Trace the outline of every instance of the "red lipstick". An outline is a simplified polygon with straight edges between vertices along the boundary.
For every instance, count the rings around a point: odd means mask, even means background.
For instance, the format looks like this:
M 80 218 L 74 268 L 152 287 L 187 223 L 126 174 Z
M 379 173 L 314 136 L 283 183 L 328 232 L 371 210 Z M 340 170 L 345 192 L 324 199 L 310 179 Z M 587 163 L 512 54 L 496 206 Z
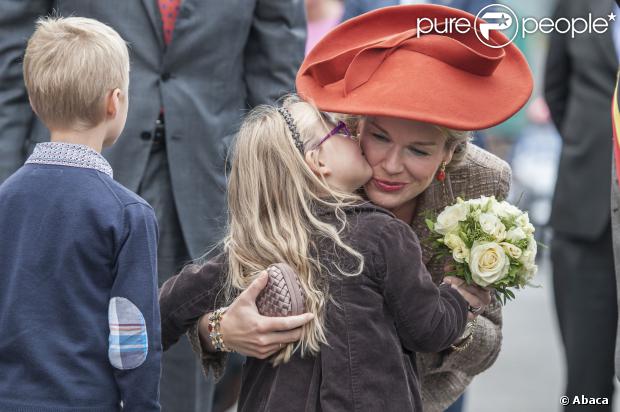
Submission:
M 374 185 L 380 190 L 386 192 L 395 192 L 400 190 L 404 188 L 406 184 L 401 182 L 393 182 L 381 180 L 374 178 L 372 180 Z

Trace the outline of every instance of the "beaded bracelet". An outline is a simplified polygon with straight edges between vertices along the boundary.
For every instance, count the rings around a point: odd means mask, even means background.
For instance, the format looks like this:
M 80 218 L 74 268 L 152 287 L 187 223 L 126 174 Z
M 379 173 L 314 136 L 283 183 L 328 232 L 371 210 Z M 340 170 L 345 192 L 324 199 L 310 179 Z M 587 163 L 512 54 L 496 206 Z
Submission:
M 227 308 L 226 307 L 215 310 L 209 317 L 209 322 L 208 326 L 209 336 L 212 345 L 216 351 L 221 352 L 231 352 L 230 348 L 227 348 L 224 342 L 220 327 L 220 323 Z

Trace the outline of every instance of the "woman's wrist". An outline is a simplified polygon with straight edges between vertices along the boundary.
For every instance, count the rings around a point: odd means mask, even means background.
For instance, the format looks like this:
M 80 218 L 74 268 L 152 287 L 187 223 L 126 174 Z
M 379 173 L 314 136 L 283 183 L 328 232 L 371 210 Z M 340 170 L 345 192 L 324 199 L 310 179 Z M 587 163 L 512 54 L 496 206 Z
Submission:
M 209 320 L 213 313 L 210 312 L 203 315 L 198 321 L 198 333 L 201 346 L 204 352 L 208 352 L 213 353 L 217 352 L 211 341 L 209 329 Z
M 229 352 L 231 351 L 227 346 L 224 340 L 224 336 L 221 325 L 228 307 L 223 307 L 202 316 L 199 320 L 199 335 L 202 347 L 208 352 Z
M 463 333 L 454 343 L 451 347 L 455 350 L 464 349 L 470 344 L 473 339 L 473 335 L 477 324 L 477 317 L 471 321 L 467 321 L 465 329 Z
M 210 332 L 211 344 L 215 347 L 216 351 L 221 352 L 231 352 L 232 350 L 228 348 L 226 344 L 224 334 L 221 324 L 229 307 L 222 307 L 213 312 L 209 318 L 209 326 L 208 328 Z

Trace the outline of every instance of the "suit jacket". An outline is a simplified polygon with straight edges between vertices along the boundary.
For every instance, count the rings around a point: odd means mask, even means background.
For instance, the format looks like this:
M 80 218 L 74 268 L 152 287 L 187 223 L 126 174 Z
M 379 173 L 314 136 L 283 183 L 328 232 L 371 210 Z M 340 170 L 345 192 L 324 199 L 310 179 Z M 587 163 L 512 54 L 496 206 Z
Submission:
M 610 155 L 612 148 L 612 130 L 610 110 L 618 63 L 610 27 L 604 34 L 578 35 L 573 39 L 568 35 L 554 33 L 550 35 L 550 44 L 545 73 L 545 95 L 553 121 L 562 136 L 563 142 L 550 221 L 555 231 L 585 239 L 597 239 L 609 224 L 610 214 L 610 178 L 611 174 Z M 595 17 L 605 16 L 611 12 L 613 4 L 612 0 L 562 0 L 559 5 L 554 16 L 569 18 L 591 14 Z
M 348 19 L 378 8 L 397 5 L 400 4 L 400 0 L 345 0 L 345 13 L 344 11 L 343 21 Z M 429 3 L 447 6 L 463 10 L 472 14 L 475 15 L 484 7 L 490 4 L 499 3 L 499 1 L 477 0 L 431 0 Z
M 225 159 L 229 145 L 245 111 L 255 105 L 270 102 L 294 88 L 295 73 L 304 56 L 305 32 L 304 4 L 302 0 L 183 0 L 175 26 L 172 42 L 166 48 L 157 0 L 31 0 L 27 1 L 1 0 L 0 33 L 0 182 L 20 166 L 35 143 L 49 139 L 49 133 L 31 113 L 22 79 L 20 59 L 27 39 L 33 31 L 35 18 L 55 10 L 62 16 L 72 15 L 95 18 L 114 27 L 129 44 L 131 63 L 129 113 L 125 129 L 119 141 L 104 153 L 114 170 L 115 179 L 133 191 L 137 191 L 149 156 L 151 135 L 161 108 L 165 111 L 166 145 L 173 192 L 182 230 L 191 256 L 196 258 L 221 237 L 225 214 Z

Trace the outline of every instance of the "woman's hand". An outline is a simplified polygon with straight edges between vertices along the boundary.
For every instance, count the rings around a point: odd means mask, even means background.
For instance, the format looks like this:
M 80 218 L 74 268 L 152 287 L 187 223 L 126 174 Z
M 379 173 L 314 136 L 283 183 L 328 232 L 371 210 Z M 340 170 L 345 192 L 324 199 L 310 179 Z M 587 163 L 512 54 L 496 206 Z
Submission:
M 298 341 L 301 336 L 301 327 L 315 317 L 312 313 L 306 313 L 298 316 L 280 317 L 266 317 L 259 314 L 255 301 L 258 296 L 268 283 L 267 271 L 263 271 L 259 277 L 253 281 L 247 289 L 236 298 L 226 311 L 220 322 L 220 330 L 227 348 L 247 356 L 264 359 L 279 351 L 285 344 Z M 207 314 L 200 319 L 199 332 L 204 347 L 211 348 L 208 327 L 209 319 Z
M 491 301 L 491 297 L 490 290 L 476 285 L 467 285 L 464 279 L 452 276 L 448 276 L 443 279 L 443 282 L 451 285 L 451 287 L 459 291 L 466 300 L 471 308 L 477 308 L 474 312 L 468 310 L 468 320 L 473 320 L 481 313 L 484 311 Z

